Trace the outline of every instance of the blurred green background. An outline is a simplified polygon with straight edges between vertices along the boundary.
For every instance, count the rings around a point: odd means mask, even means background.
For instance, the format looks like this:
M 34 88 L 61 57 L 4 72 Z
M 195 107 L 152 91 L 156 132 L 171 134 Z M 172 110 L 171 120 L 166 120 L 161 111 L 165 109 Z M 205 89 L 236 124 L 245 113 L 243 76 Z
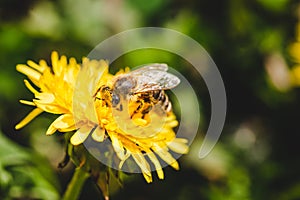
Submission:
M 57 166 L 64 156 L 61 134 L 50 137 L 45 136 L 46 129 L 55 116 L 44 114 L 20 131 L 15 131 L 14 127 L 32 108 L 18 104 L 18 99 L 32 99 L 32 95 L 23 84 L 24 76 L 15 70 L 16 64 L 25 63 L 29 59 L 36 61 L 43 59 L 49 60 L 51 51 L 56 50 L 61 54 L 74 57 L 79 61 L 91 51 L 98 43 L 112 35 L 131 28 L 153 26 L 170 28 L 188 35 L 200 43 L 209 53 L 219 68 L 225 84 L 228 100 L 228 109 L 226 123 L 219 141 L 212 152 L 204 159 L 198 159 L 198 152 L 210 118 L 210 99 L 205 85 L 195 87 L 201 107 L 201 119 L 198 137 L 194 140 L 189 154 L 179 158 L 181 170 L 177 172 L 168 167 L 165 170 L 165 180 L 161 181 L 155 178 L 153 183 L 147 184 L 141 175 L 133 175 L 126 179 L 123 189 L 112 191 L 112 199 L 132 199 L 137 200 L 164 199 L 185 200 L 208 199 L 212 200 L 223 199 L 300 199 L 300 168 L 299 149 L 300 90 L 289 81 L 289 71 L 294 65 L 287 47 L 296 40 L 295 30 L 300 15 L 299 1 L 281 0 L 185 0 L 154 0 L 150 1 L 132 0 L 55 0 L 51 1 L 23 0 L 0 0 L 0 131 L 0 199 L 59 199 L 72 175 L 73 166 L 69 164 L 65 169 L 59 170 Z M 192 71 L 186 62 L 171 54 L 148 50 L 130 53 L 117 60 L 113 65 L 112 71 L 116 71 L 118 67 L 132 66 L 133 63 L 166 62 L 187 76 L 191 83 L 196 83 L 200 77 L 191 76 Z M 81 195 L 81 199 L 102 199 L 101 193 L 95 186 L 92 181 L 88 180 Z

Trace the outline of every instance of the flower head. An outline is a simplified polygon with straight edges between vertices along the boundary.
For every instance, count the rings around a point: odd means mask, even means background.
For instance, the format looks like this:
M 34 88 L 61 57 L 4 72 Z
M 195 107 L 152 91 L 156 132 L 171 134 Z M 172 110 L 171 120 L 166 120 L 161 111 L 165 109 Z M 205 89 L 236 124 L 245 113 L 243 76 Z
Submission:
M 36 117 L 36 116 L 45 111 L 46 112 L 60 115 L 49 127 L 46 133 L 47 135 L 51 135 L 56 131 L 65 132 L 72 131 L 76 129 L 72 113 L 72 97 L 74 90 L 75 83 L 77 75 L 80 69 L 80 66 L 74 58 L 70 58 L 68 63 L 66 56 L 59 57 L 57 52 L 52 52 L 51 59 L 52 69 L 48 66 L 45 60 L 41 60 L 38 64 L 28 60 L 27 65 L 21 64 L 17 64 L 17 70 L 26 75 L 28 78 L 40 91 L 36 90 L 28 80 L 24 80 L 26 87 L 34 94 L 35 98 L 31 101 L 21 100 L 20 102 L 24 104 L 36 107 L 33 111 L 28 114 L 20 123 L 16 125 L 16 129 L 19 129 L 23 127 Z
M 32 101 L 21 100 L 21 103 L 36 107 L 16 126 L 16 130 L 22 128 L 43 111 L 60 115 L 49 127 L 46 134 L 51 135 L 57 131 L 62 132 L 76 131 L 70 139 L 71 145 L 78 145 L 84 142 L 89 135 L 96 141 L 100 143 L 106 140 L 111 141 L 111 145 L 119 161 L 119 169 L 122 169 L 123 164 L 131 156 L 141 170 L 147 182 L 152 182 L 151 168 L 150 165 L 154 166 L 160 179 L 164 178 L 163 170 L 158 158 L 159 157 L 175 169 L 179 169 L 178 163 L 168 150 L 184 155 L 188 151 L 187 140 L 182 138 L 177 138 L 173 128 L 179 124 L 172 110 L 167 110 L 163 116 L 154 112 L 157 105 L 147 99 L 147 102 L 141 94 L 132 95 L 128 101 L 123 102 L 123 108 L 118 110 L 113 105 L 113 83 L 116 77 L 129 71 L 129 69 L 122 70 L 114 75 L 110 74 L 108 70 L 108 63 L 102 60 L 98 61 L 84 58 L 81 67 L 74 58 L 69 58 L 69 62 L 65 56 L 59 57 L 57 52 L 53 52 L 51 56 L 51 69 L 43 59 L 38 64 L 28 60 L 28 65 L 17 65 L 17 70 L 26 75 L 28 78 L 39 90 L 35 89 L 29 81 L 25 80 L 25 84 L 35 97 Z M 153 126 L 157 121 L 162 122 L 160 127 Z M 145 110 L 153 110 L 145 113 Z M 86 76 L 82 76 L 83 71 Z

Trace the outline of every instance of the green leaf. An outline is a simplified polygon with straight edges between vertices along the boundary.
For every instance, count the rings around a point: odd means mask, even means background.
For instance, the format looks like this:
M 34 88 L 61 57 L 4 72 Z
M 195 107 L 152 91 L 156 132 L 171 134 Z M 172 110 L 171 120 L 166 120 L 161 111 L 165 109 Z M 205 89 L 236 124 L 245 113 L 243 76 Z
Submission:
M 36 153 L 30 150 L 20 146 L 15 143 L 11 141 L 7 138 L 0 132 L 0 199 L 22 198 L 26 198 L 30 199 L 34 198 L 39 199 L 47 199 L 52 200 L 59 199 L 58 182 L 47 160 Z

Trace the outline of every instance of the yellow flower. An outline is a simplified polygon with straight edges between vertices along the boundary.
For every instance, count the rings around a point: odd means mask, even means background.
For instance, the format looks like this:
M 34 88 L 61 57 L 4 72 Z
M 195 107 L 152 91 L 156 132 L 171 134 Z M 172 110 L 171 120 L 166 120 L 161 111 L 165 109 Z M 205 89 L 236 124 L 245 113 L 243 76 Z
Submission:
M 147 182 L 152 182 L 151 168 L 149 161 L 153 164 L 160 180 L 164 178 L 162 167 L 157 157 L 158 156 L 176 170 L 180 169 L 178 163 L 168 150 L 181 154 L 188 153 L 187 139 L 177 138 L 173 128 L 178 125 L 176 117 L 172 111 L 167 112 L 166 115 L 158 115 L 151 111 L 145 115 L 140 113 L 137 108 L 143 100 L 141 96 L 137 95 L 129 101 L 127 106 L 122 106 L 129 111 L 118 112 L 121 116 L 121 123 L 128 125 L 127 129 L 122 128 L 120 121 L 116 120 L 115 111 L 111 103 L 112 99 L 112 93 L 108 90 L 104 90 L 100 92 L 99 88 L 106 86 L 111 89 L 114 78 L 120 74 L 127 73 L 130 69 L 121 70 L 115 75 L 108 73 L 108 63 L 102 60 L 99 61 L 83 58 L 82 69 L 73 57 L 68 62 L 65 56 L 59 57 L 57 52 L 53 52 L 51 58 L 52 70 L 43 59 L 37 64 L 29 60 L 27 65 L 17 65 L 17 70 L 26 75 L 32 83 L 36 85 L 41 91 L 37 91 L 26 79 L 25 84 L 30 91 L 35 95 L 35 99 L 28 101 L 21 100 L 21 103 L 37 107 L 15 127 L 19 130 L 43 111 L 60 115 L 50 126 L 45 134 L 50 135 L 57 131 L 63 132 L 76 131 L 70 139 L 71 144 L 76 145 L 82 144 L 90 134 L 95 141 L 100 142 L 110 139 L 113 148 L 117 156 L 120 160 L 119 167 L 120 170 L 127 159 L 131 156 L 140 168 Z M 148 129 L 154 121 L 163 121 L 162 127 Z M 141 137 L 141 133 L 146 134 L 147 137 Z M 147 102 L 143 102 L 143 106 L 147 106 Z M 127 117 L 129 112 L 132 117 Z M 100 77 L 96 77 L 98 73 Z
M 38 91 L 32 86 L 28 80 L 24 80 L 26 87 L 34 94 L 35 98 L 31 101 L 20 100 L 20 102 L 24 104 L 37 107 L 32 111 L 14 128 L 18 129 L 22 128 L 37 116 L 44 111 L 50 113 L 57 114 L 61 114 L 49 127 L 46 133 L 47 135 L 51 135 L 56 131 L 65 132 L 72 131 L 76 129 L 72 113 L 72 98 L 77 74 L 81 68 L 74 58 L 70 58 L 68 63 L 66 56 L 59 57 L 57 52 L 53 52 L 51 56 L 52 69 L 48 66 L 45 60 L 40 60 L 39 64 L 35 63 L 32 61 L 28 61 L 26 65 L 20 64 L 16 67 L 18 71 L 26 75 L 31 82 L 41 90 Z
M 296 86 L 300 86 L 300 65 L 297 65 L 293 67 L 290 72 L 291 76 L 291 82 Z
M 291 77 L 291 82 L 296 86 L 300 86 L 300 23 L 298 23 L 296 27 L 296 41 L 290 45 L 289 50 L 291 56 L 295 64 L 295 66 L 291 69 L 290 73 Z

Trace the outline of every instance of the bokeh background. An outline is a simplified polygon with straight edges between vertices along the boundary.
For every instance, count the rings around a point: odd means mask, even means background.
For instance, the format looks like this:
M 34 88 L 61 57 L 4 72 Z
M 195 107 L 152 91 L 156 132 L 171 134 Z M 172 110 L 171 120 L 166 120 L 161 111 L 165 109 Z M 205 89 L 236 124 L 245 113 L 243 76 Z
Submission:
M 147 184 L 141 175 L 131 175 L 125 179 L 123 188 L 111 187 L 111 199 L 132 199 L 136 200 L 165 199 L 183 200 L 204 199 L 216 200 L 223 199 L 300 199 L 300 161 L 299 156 L 300 122 L 300 93 L 296 70 L 297 66 L 297 48 L 293 48 L 294 43 L 299 39 L 298 22 L 300 14 L 299 1 L 283 0 L 171 0 L 154 0 L 150 1 L 128 0 L 48 0 L 0 0 L 0 178 L 0 199 L 59 199 L 72 175 L 74 167 L 70 163 L 65 169 L 58 169 L 57 165 L 64 158 L 64 149 L 62 135 L 58 133 L 50 137 L 45 136 L 45 131 L 55 116 L 44 114 L 18 132 L 13 128 L 32 108 L 19 104 L 18 99 L 33 99 L 32 95 L 23 84 L 24 76 L 16 71 L 15 66 L 28 60 L 38 61 L 42 59 L 50 60 L 50 52 L 55 49 L 61 54 L 74 57 L 79 61 L 91 51 L 98 43 L 112 35 L 131 28 L 153 26 L 169 28 L 182 32 L 199 42 L 209 53 L 217 65 L 223 78 L 228 98 L 228 109 L 226 123 L 219 141 L 211 153 L 204 159 L 198 159 L 198 152 L 210 118 L 210 100 L 205 84 L 198 84 L 199 77 L 192 75 L 193 71 L 185 61 L 169 53 L 150 50 L 129 53 L 112 64 L 112 72 L 122 67 L 151 62 L 165 62 L 186 75 L 190 82 L 194 84 L 199 99 L 201 118 L 198 136 L 193 142 L 189 154 L 183 156 L 179 159 L 181 170 L 175 171 L 169 167 L 165 168 L 165 180 L 161 181 L 155 178 L 153 183 Z M 102 199 L 101 193 L 91 181 L 87 180 L 80 199 Z

